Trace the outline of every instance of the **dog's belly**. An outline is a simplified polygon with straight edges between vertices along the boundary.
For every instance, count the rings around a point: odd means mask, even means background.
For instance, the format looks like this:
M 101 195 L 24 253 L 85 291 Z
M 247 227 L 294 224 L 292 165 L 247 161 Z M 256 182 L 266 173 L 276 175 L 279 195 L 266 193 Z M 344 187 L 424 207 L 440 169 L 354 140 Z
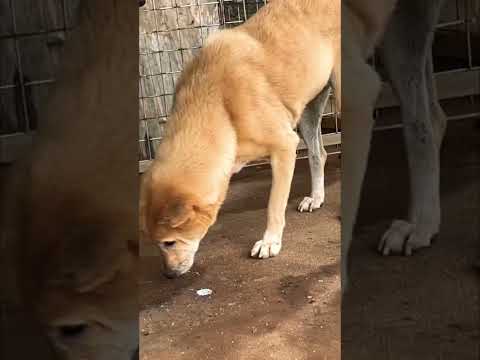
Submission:
M 240 171 L 246 164 L 252 161 L 269 156 L 267 146 L 256 143 L 252 141 L 243 141 L 238 143 L 236 157 L 234 166 L 231 173 L 236 173 Z

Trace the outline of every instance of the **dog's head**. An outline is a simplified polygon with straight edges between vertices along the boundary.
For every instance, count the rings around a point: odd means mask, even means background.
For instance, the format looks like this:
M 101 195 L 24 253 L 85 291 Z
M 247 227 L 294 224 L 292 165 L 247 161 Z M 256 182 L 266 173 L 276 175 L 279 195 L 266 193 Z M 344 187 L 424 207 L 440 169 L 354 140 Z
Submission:
M 105 260 L 114 262 L 110 269 L 100 269 L 99 265 L 93 274 L 82 266 L 76 266 L 57 277 L 52 279 L 45 290 L 39 294 L 38 303 L 41 307 L 39 318 L 46 327 L 47 333 L 60 359 L 70 360 L 91 359 L 105 360 L 122 359 L 129 360 L 134 359 L 136 348 L 138 348 L 138 323 L 137 280 L 134 263 L 137 259 L 119 255 Z
M 152 177 L 151 172 L 146 172 L 142 182 L 140 212 L 140 222 L 144 237 L 153 242 L 159 247 L 164 261 L 164 273 L 167 277 L 172 278 L 183 274 L 191 268 L 200 242 L 207 232 L 210 226 L 215 222 L 219 207 L 218 201 L 209 201 L 183 191 L 174 183 Z
M 86 201 L 87 195 L 70 197 L 65 193 L 53 194 L 47 190 L 44 197 L 41 190 L 34 190 L 30 206 L 29 225 L 23 236 L 23 286 L 25 299 L 30 305 L 36 319 L 43 327 L 60 359 L 71 360 L 82 359 L 109 360 L 132 359 L 138 344 L 138 297 L 136 292 L 138 284 L 138 250 L 136 235 L 135 207 L 122 201 L 132 209 L 119 209 L 119 202 L 114 209 L 96 207 L 95 201 Z

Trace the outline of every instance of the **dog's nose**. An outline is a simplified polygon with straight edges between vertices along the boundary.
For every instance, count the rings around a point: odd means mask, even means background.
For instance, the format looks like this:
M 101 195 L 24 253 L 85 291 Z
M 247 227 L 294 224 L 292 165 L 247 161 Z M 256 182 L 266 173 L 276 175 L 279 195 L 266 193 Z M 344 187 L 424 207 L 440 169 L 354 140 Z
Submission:
M 139 360 L 139 348 L 138 345 L 136 349 L 133 353 L 131 357 L 131 360 Z
M 178 277 L 178 272 L 171 270 L 165 270 L 163 274 L 165 274 L 163 275 L 169 279 L 172 279 Z
M 146 0 L 139 0 L 138 3 L 139 3 L 139 7 L 142 7 L 144 4 L 145 6 Z

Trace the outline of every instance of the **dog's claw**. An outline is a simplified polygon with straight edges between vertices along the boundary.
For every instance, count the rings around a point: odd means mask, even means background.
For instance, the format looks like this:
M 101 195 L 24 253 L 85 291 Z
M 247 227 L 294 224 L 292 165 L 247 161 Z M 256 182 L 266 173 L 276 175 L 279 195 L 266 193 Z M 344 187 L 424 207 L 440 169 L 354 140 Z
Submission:
M 306 196 L 300 203 L 297 209 L 300 212 L 312 212 L 315 210 L 320 208 L 323 204 L 323 200 L 319 198 L 317 198 Z
M 273 257 L 279 254 L 282 245 L 281 242 L 275 241 L 271 241 L 261 240 L 256 242 L 251 251 L 251 257 L 257 257 L 261 259 L 267 259 L 265 258 Z
M 412 255 L 413 250 L 430 246 L 433 234 L 430 234 L 430 232 L 420 231 L 418 226 L 402 220 L 395 220 L 383 236 L 378 246 L 378 250 L 384 257 L 394 253 L 408 256 Z

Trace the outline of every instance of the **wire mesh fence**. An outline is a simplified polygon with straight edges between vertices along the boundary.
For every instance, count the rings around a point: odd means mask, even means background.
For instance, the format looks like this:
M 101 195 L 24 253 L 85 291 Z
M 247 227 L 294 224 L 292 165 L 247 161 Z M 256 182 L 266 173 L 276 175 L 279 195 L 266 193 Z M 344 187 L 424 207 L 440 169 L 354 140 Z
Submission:
M 36 129 L 39 112 L 49 89 L 55 78 L 55 70 L 59 61 L 59 48 L 63 43 L 66 32 L 73 26 L 72 2 L 64 0 L 21 1 L 15 0 L 1 0 L 0 5 L 0 59 L 0 134 L 24 133 Z
M 176 82 L 184 66 L 196 53 L 211 32 L 241 24 L 265 4 L 265 0 L 150 0 L 140 12 L 140 147 L 139 155 L 140 161 L 147 161 L 153 158 L 157 147 L 162 138 L 164 126 L 168 118 Z M 446 2 L 438 28 L 433 50 L 434 56 L 434 65 L 440 99 L 446 99 L 479 95 L 479 83 L 480 47 L 476 50 L 473 44 L 478 43 L 478 0 L 457 0 Z M 339 151 L 341 126 L 334 102 L 330 101 L 323 123 L 322 130 L 326 144 L 335 146 L 334 152 Z M 377 111 L 377 119 L 397 105 L 397 100 L 390 87 L 386 84 L 379 101 Z M 450 116 L 450 119 L 479 115 L 474 107 L 464 106 L 463 113 Z M 389 119 L 386 124 L 379 121 L 375 130 L 383 130 L 401 126 L 398 117 L 394 123 Z M 382 73 L 381 64 L 376 68 Z
M 156 149 L 162 138 L 164 125 L 168 120 L 169 111 L 172 105 L 174 89 L 179 76 L 184 66 L 197 52 L 203 45 L 209 34 L 220 29 L 237 26 L 254 14 L 268 1 L 264 0 L 149 0 L 140 11 L 140 136 L 139 161 L 148 161 L 154 158 Z M 340 133 L 338 116 L 332 100 L 325 115 L 323 132 L 327 134 L 325 140 L 327 145 L 336 146 L 340 140 L 330 136 Z
M 156 148 L 161 140 L 172 102 L 176 82 L 184 66 L 201 48 L 209 34 L 220 29 L 237 26 L 254 14 L 265 4 L 266 0 L 147 0 L 146 5 L 140 9 L 139 128 L 139 161 L 148 161 L 154 157 Z M 38 120 L 50 88 L 55 80 L 55 74 L 66 33 L 74 26 L 79 0 L 0 0 L 0 105 L 0 161 L 4 161 L 10 145 L 37 128 Z M 465 98 L 469 99 L 467 103 L 462 103 L 461 112 L 451 115 L 450 119 L 478 116 L 478 95 L 480 91 L 480 45 L 480 25 L 478 0 L 454 0 L 446 2 L 434 45 L 434 63 L 440 99 Z M 341 126 L 333 101 L 328 106 L 323 125 L 324 139 L 337 150 L 340 139 Z M 386 85 L 378 104 L 379 114 L 388 112 L 390 108 L 397 105 L 397 101 L 390 88 Z M 401 126 L 397 123 L 380 123 L 377 130 Z
M 24 143 L 25 137 L 37 128 L 39 116 L 48 95 L 50 87 L 55 80 L 55 72 L 60 60 L 61 49 L 67 32 L 73 27 L 78 0 L 41 0 L 37 1 L 19 0 L 0 0 L 0 153 L 0 162 L 8 162 L 13 160 L 14 148 Z

